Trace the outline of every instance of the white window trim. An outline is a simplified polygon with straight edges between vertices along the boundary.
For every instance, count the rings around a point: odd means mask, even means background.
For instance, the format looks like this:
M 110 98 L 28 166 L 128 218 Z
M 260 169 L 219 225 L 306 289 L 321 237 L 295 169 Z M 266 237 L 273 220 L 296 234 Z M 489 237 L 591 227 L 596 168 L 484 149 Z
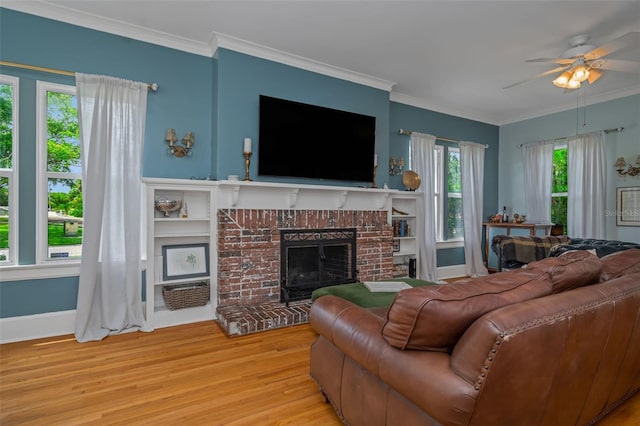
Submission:
M 75 264 L 80 262 L 80 259 L 48 259 L 48 239 L 47 235 L 48 223 L 48 177 L 59 177 L 60 173 L 47 172 L 47 128 L 46 124 L 47 110 L 47 92 L 51 91 L 73 95 L 77 95 L 75 86 L 66 85 L 42 81 L 36 81 L 36 125 L 37 131 L 36 164 L 37 169 L 36 198 L 36 208 L 37 212 L 36 223 L 36 264 Z M 64 177 L 68 177 L 76 179 L 81 179 L 81 174 L 64 173 Z
M 19 78 L 12 76 L 0 74 L 0 83 L 7 84 L 12 86 L 12 121 L 13 125 L 12 138 L 12 169 L 0 169 L 0 177 L 5 177 L 9 179 L 9 219 L 8 223 L 9 229 L 8 241 L 9 247 L 9 260 L 5 261 L 0 261 L 0 266 L 6 266 L 18 264 L 17 257 L 19 252 L 18 248 L 19 204 L 18 166 L 19 140 Z

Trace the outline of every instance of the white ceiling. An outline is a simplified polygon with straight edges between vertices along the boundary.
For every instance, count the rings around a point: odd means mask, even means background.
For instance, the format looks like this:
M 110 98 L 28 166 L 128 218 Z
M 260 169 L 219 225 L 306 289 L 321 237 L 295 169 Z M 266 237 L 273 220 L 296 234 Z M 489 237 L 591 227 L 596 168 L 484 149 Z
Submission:
M 568 47 L 569 37 L 585 33 L 591 36 L 590 44 L 600 45 L 631 31 L 640 31 L 640 1 L 587 1 L 583 0 L 553 1 L 531 0 L 367 1 L 363 0 L 299 1 L 126 0 L 70 0 L 66 1 L 4 0 L 1 6 L 209 56 L 221 46 L 391 90 L 391 99 L 437 111 L 499 125 L 602 101 L 640 93 L 640 74 L 609 71 L 592 86 L 568 93 L 551 85 L 552 75 L 507 89 L 503 87 L 556 67 L 547 63 L 525 63 L 527 59 L 545 57 L 558 58 Z M 615 58 L 640 61 L 640 48 Z

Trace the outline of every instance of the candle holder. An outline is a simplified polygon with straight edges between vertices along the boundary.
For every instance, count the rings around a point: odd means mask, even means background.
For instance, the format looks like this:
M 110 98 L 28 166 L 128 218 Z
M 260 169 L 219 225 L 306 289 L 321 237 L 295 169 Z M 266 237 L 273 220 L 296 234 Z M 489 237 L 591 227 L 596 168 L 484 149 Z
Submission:
M 245 176 L 244 181 L 252 181 L 249 174 L 250 162 L 250 158 L 252 154 L 251 152 L 244 152 L 245 162 Z
M 374 165 L 373 170 L 373 179 L 371 188 L 377 188 L 376 181 L 377 165 Z

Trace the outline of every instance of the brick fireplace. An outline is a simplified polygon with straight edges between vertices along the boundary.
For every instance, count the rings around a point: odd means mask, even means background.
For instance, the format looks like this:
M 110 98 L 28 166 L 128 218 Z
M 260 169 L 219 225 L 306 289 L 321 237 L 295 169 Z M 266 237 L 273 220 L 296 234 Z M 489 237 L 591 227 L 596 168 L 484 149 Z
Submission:
M 393 263 L 392 252 L 392 228 L 388 223 L 386 210 L 307 210 L 230 208 L 217 210 L 217 284 L 218 301 L 217 320 L 229 335 L 244 334 L 308 321 L 309 300 L 296 301 L 287 304 L 280 302 L 281 290 L 281 230 L 304 230 L 354 228 L 356 232 L 356 267 L 359 281 L 386 279 L 392 276 Z

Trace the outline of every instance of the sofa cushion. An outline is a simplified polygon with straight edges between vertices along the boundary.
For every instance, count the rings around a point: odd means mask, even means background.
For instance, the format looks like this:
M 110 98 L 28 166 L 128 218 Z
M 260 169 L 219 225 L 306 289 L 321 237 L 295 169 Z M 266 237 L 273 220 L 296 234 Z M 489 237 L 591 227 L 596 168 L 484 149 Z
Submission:
M 610 254 L 600 259 L 602 266 L 601 282 L 606 281 L 636 272 L 640 272 L 640 249 L 629 249 L 626 250 Z
M 594 254 L 588 250 L 574 250 L 557 257 L 552 257 L 529 263 L 527 269 L 544 271 L 549 273 L 553 286 L 552 293 L 557 293 L 579 287 L 596 283 L 600 281 L 602 270 L 602 264 L 599 258 Z
M 548 272 L 541 270 L 520 269 L 515 271 L 499 273 L 439 286 L 423 287 L 403 290 L 398 293 L 390 307 L 382 332 L 385 339 L 390 345 L 402 349 L 412 349 L 442 351 L 449 351 L 472 322 L 487 312 L 503 306 L 547 295 L 552 292 L 552 284 Z

